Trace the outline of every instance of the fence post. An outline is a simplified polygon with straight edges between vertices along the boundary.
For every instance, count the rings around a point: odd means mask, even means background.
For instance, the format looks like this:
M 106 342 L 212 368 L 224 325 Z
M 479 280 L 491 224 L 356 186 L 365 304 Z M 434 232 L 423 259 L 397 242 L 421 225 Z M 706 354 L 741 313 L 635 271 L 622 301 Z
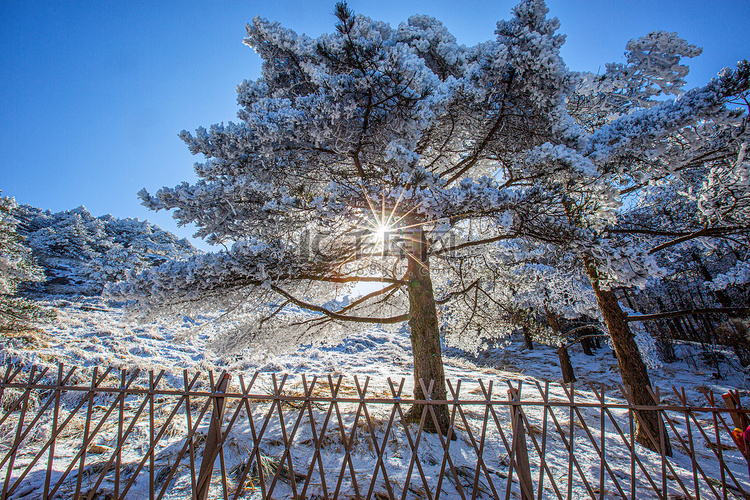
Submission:
M 722 395 L 726 408 L 732 410 L 742 409 L 741 401 L 738 392 L 731 391 Z M 729 414 L 735 427 L 744 432 L 750 424 L 746 415 L 746 414 L 734 411 Z M 733 434 L 732 436 L 736 445 L 746 460 L 750 463 L 750 454 L 741 439 L 738 440 Z
M 511 414 L 511 421 L 513 437 L 512 442 L 513 450 L 516 460 L 516 466 L 521 492 L 521 500 L 534 500 L 533 493 L 533 488 L 530 470 L 525 429 L 520 404 L 520 391 L 512 388 L 508 390 L 508 394 L 511 400 L 510 406 Z
M 732 410 L 742 409 L 740 397 L 738 391 L 731 391 L 722 395 L 724 401 L 727 409 Z M 735 427 L 745 431 L 750 424 L 747 414 L 735 411 L 731 411 L 730 416 Z M 750 474 L 750 452 L 746 443 L 742 442 L 745 438 L 741 436 L 738 438 L 732 434 L 733 440 L 742 454 L 746 461 L 748 466 L 748 474 Z
M 742 409 L 742 407 L 738 391 L 731 391 L 722 395 L 722 399 L 724 400 L 726 408 L 732 410 Z M 745 413 L 735 411 L 729 412 L 735 427 L 739 428 L 744 431 L 750 423 Z
M 216 394 L 223 394 L 226 390 L 230 377 L 228 373 L 224 371 L 217 382 L 214 392 L 214 406 L 210 421 L 208 433 L 206 437 L 205 445 L 198 478 L 195 495 L 196 500 L 206 500 L 208 496 L 214 464 L 222 439 L 222 424 L 224 412 L 224 397 Z

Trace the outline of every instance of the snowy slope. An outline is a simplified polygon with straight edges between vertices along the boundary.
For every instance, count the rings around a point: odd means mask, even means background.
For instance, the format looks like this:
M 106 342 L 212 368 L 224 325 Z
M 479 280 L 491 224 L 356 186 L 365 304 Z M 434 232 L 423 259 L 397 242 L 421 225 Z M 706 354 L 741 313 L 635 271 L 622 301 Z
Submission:
M 165 369 L 181 376 L 182 370 L 224 370 L 250 372 L 254 371 L 284 373 L 367 375 L 376 378 L 411 376 L 413 359 L 407 333 L 385 331 L 376 327 L 350 336 L 337 345 L 304 346 L 292 353 L 277 355 L 247 350 L 240 354 L 226 356 L 211 350 L 211 337 L 199 330 L 196 320 L 186 317 L 177 322 L 139 324 L 131 321 L 120 308 L 97 297 L 79 297 L 59 296 L 42 302 L 57 309 L 57 317 L 40 335 L 40 343 L 35 345 L 7 339 L 0 353 L 5 361 L 41 364 L 58 363 L 75 364 L 83 367 L 104 366 Z M 475 379 L 482 377 L 561 381 L 561 376 L 555 348 L 538 344 L 531 352 L 523 348 L 522 339 L 513 337 L 476 355 L 451 348 L 443 350 L 447 378 Z M 681 362 L 667 363 L 650 371 L 654 385 L 664 388 L 673 386 L 691 388 L 700 386 L 720 391 L 731 389 L 750 390 L 750 380 L 738 367 L 730 351 L 726 351 L 727 361 L 724 365 L 724 379 L 714 379 L 709 368 L 702 364 L 698 346 L 682 345 L 680 349 Z M 608 346 L 596 351 L 594 356 L 585 356 L 579 346 L 570 350 L 572 363 L 580 383 L 594 382 L 614 389 L 621 381 L 617 368 L 617 362 Z
M 249 352 L 228 357 L 213 353 L 209 336 L 195 332 L 195 323 L 187 317 L 173 325 L 137 325 L 127 322 L 121 310 L 97 298 L 57 297 L 47 302 L 59 310 L 57 318 L 34 343 L 6 338 L 0 352 L 3 363 L 55 366 L 57 362 L 83 367 L 81 376 L 95 366 L 167 370 L 167 383 L 182 387 L 182 371 L 229 370 L 235 382 L 241 373 L 248 380 L 257 369 L 265 387 L 271 387 L 270 374 L 292 373 L 288 386 L 300 391 L 300 374 L 345 376 L 344 388 L 349 395 L 356 394 L 352 376 L 371 377 L 369 394 L 389 394 L 387 377 L 398 383 L 405 377 L 405 394 L 411 394 L 411 354 L 408 336 L 402 332 L 388 332 L 375 328 L 353 335 L 334 346 L 305 346 L 285 355 L 265 355 Z M 453 349 L 445 349 L 446 376 L 453 381 L 462 380 L 462 398 L 482 400 L 477 379 L 494 382 L 497 394 L 504 394 L 505 380 L 525 380 L 527 398 L 540 399 L 533 383 L 551 381 L 551 397 L 564 400 L 566 396 L 559 383 L 560 373 L 554 348 L 537 345 L 533 351 L 523 349 L 521 339 L 511 339 L 492 349 L 475 356 Z M 685 386 L 691 404 L 704 404 L 699 388 L 711 388 L 720 393 L 728 389 L 749 390 L 745 375 L 734 370 L 723 380 L 713 380 L 701 363 L 678 362 L 651 370 L 652 380 L 666 394 L 672 385 Z M 585 387 L 588 381 L 606 389 L 609 401 L 623 401 L 616 387 L 620 381 L 616 363 L 609 348 L 601 348 L 594 357 L 584 355 L 577 346 L 570 353 L 579 381 L 576 400 L 595 402 L 593 394 Z M 390 410 L 370 404 L 377 439 L 387 439 L 389 480 L 395 488 L 404 483 L 411 454 L 403 428 L 395 425 L 385 437 Z M 482 405 L 467 411 L 467 420 L 457 423 L 459 439 L 451 447 L 456 469 L 471 476 L 476 465 L 476 454 L 471 446 L 469 428 L 478 437 L 484 423 Z M 505 488 L 508 466 L 504 445 L 490 425 L 484 457 L 498 487 Z M 354 463 L 361 482 L 366 480 L 377 465 L 368 431 L 360 419 Z M 233 428 L 227 453 L 227 467 L 237 470 L 252 446 L 251 429 L 242 421 Z M 427 480 L 437 485 L 443 450 L 436 436 L 426 435 L 419 447 Z M 613 429 L 607 428 L 608 461 L 623 479 L 629 476 L 629 455 Z M 598 457 L 580 428 L 576 428 L 579 437 L 576 446 L 582 470 L 593 479 L 598 473 Z M 546 458 L 552 470 L 567 470 L 567 452 L 558 432 L 549 433 Z M 327 470 L 339 471 L 343 463 L 338 423 L 330 426 L 330 443 L 322 457 Z M 313 451 L 309 427 L 303 426 L 295 437 L 294 463 L 309 464 Z M 178 419 L 174 436 L 159 449 L 157 464 L 166 465 L 181 445 L 186 423 Z M 276 422 L 269 427 L 263 453 L 279 457 L 284 451 L 281 427 Z M 674 459 L 679 477 L 688 484 L 692 481 L 690 457 L 678 448 Z M 189 487 L 189 475 L 186 470 L 172 482 L 167 498 L 183 498 Z M 42 482 L 45 462 L 41 460 L 24 495 L 18 494 L 12 498 L 33 498 Z M 123 458 L 124 463 L 135 463 L 141 459 L 149 437 L 142 435 L 143 445 L 130 447 Z M 709 448 L 698 450 L 709 475 L 717 478 L 720 473 Z M 55 450 L 64 465 L 66 457 L 73 457 L 79 441 L 62 441 Z M 142 498 L 146 493 L 148 474 L 144 472 L 128 498 Z M 726 459 L 739 475 L 744 466 L 737 451 L 725 450 Z M 660 457 L 643 449 L 639 457 L 654 470 L 658 470 Z M 598 410 L 583 412 L 598 441 Z M 459 497 L 452 480 L 445 479 L 441 486 L 445 498 Z M 354 426 L 356 404 L 342 415 L 345 429 Z M 498 412 L 505 433 L 511 428 L 506 408 Z M 573 485 L 573 499 L 587 495 L 579 479 Z M 649 498 L 646 480 L 641 476 L 637 486 L 642 497 Z M 289 484 L 280 484 L 277 499 L 291 492 Z M 342 494 L 353 494 L 353 485 L 345 480 L 342 484 Z M 542 419 L 540 409 L 527 409 L 530 419 Z M 490 493 L 484 477 L 480 483 L 481 499 Z M 98 437 L 96 444 L 112 448 L 111 438 Z M 312 493 L 321 489 L 320 477 L 311 478 Z M 415 471 L 412 477 L 416 499 L 421 482 Z M 557 412 L 565 429 L 569 422 L 564 409 Z M 375 491 L 387 496 L 387 487 L 381 479 Z M 616 417 L 626 426 L 626 411 L 614 411 Z M 316 408 L 314 412 L 321 421 L 325 418 L 325 408 Z M 682 357 L 688 357 L 690 346 L 682 346 Z M 665 401 L 677 403 L 675 396 L 667 394 Z M 256 403 L 258 416 L 267 405 Z M 532 465 L 532 476 L 538 477 L 538 465 Z M 162 419 L 169 401 L 158 413 Z M 518 485 L 513 482 L 513 491 L 518 493 Z M 610 482 L 607 490 L 615 495 Z M 289 419 L 296 413 L 290 408 Z

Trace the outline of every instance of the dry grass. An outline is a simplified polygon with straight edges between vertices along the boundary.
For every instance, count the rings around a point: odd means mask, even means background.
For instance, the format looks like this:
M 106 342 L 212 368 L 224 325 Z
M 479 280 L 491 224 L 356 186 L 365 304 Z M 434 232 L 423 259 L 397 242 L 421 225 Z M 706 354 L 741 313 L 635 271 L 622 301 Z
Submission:
M 18 422 L 18 418 L 14 416 L 10 416 L 0 427 L 0 450 L 8 449 L 14 443 L 15 437 L 15 433 Z
M 560 426 L 566 434 L 566 435 L 570 428 L 570 420 L 559 420 Z M 585 431 L 587 427 L 582 423 L 580 419 L 574 417 L 573 425 L 578 428 Z
M 541 428 L 538 426 L 534 424 L 530 424 L 526 427 L 526 431 L 529 435 L 536 436 L 541 436 L 543 432 Z
M 114 492 L 105 489 L 101 489 L 97 491 L 90 490 L 85 493 L 81 498 L 86 498 L 92 500 L 116 500 L 117 497 L 114 496 Z
M 321 379 L 317 380 L 312 389 L 310 396 L 311 399 L 327 399 L 333 397 L 333 390 L 336 386 L 338 380 L 334 379 L 334 386 L 332 389 L 327 379 Z M 356 385 L 348 382 L 347 379 L 343 379 L 339 388 L 337 395 L 338 398 L 354 398 L 359 399 L 360 395 Z M 381 388 L 375 389 L 368 387 L 366 394 L 366 399 L 392 399 L 393 395 L 389 388 Z M 283 392 L 284 396 L 305 397 L 305 388 L 300 380 L 285 388 Z M 307 389 L 309 390 L 313 380 L 307 380 Z M 360 380 L 360 386 L 364 388 L 364 382 Z
M 358 433 L 370 433 L 370 424 L 375 432 L 383 431 L 386 426 L 388 422 L 388 418 L 381 417 L 370 413 L 369 425 L 368 420 L 361 416 L 357 422 Z
M 79 411 L 68 423 L 62 430 L 58 436 L 57 441 L 72 439 L 75 440 L 82 441 L 83 434 L 85 429 L 86 419 L 85 412 Z M 60 421 L 61 423 L 67 415 L 63 418 L 62 411 Z
M 463 412 L 464 416 L 468 419 L 474 419 L 479 421 L 483 421 L 485 417 L 484 413 L 484 409 L 480 410 L 465 409 Z M 457 415 L 457 419 L 459 418 Z
M 3 414 L 20 410 L 22 403 L 23 396 L 25 391 L 19 388 L 7 388 L 3 393 L 0 399 L 0 406 Z M 29 403 L 33 404 L 33 394 L 32 392 Z
M 715 451 L 718 451 L 719 447 L 722 451 L 732 451 L 737 450 L 737 446 L 721 443 L 720 445 L 709 440 L 705 440 L 705 446 Z
M 341 436 L 337 427 L 333 429 L 328 429 L 324 435 L 319 437 L 319 442 L 321 450 L 326 450 L 341 446 L 342 445 Z M 308 439 L 301 440 L 300 444 L 305 446 L 314 447 L 315 444 L 312 438 L 306 438 Z
M 244 473 L 249 461 L 252 460 L 249 472 L 246 477 L 246 484 L 245 489 L 252 489 L 256 483 L 259 483 L 262 475 L 264 483 L 269 484 L 278 473 L 279 479 L 283 482 L 290 484 L 293 482 L 298 483 L 305 480 L 308 477 L 295 471 L 293 476 L 285 459 L 282 463 L 280 456 L 275 456 L 267 455 L 261 452 L 259 461 L 252 458 L 245 462 L 238 463 L 229 470 L 229 474 L 233 479 L 238 480 Z
M 4 329 L 0 331 L 0 337 L 20 342 L 23 347 L 34 348 L 45 348 L 50 346 L 49 337 L 42 329 L 25 327 L 24 328 Z
M 187 437 L 189 430 L 187 426 L 187 418 L 183 415 L 175 415 L 168 425 L 165 431 L 164 436 L 169 439 L 176 437 Z

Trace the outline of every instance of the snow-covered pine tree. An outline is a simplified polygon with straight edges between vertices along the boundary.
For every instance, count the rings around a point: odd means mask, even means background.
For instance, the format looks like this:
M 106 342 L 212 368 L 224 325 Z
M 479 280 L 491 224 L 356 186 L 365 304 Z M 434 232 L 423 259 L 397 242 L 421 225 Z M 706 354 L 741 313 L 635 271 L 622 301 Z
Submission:
M 236 336 L 258 341 L 266 336 L 293 345 L 337 324 L 409 322 L 414 358 L 415 397 L 425 397 L 419 382 L 434 380 L 433 400 L 446 398 L 441 356 L 438 305 L 447 331 L 466 331 L 449 325 L 455 321 L 472 321 L 483 313 L 482 278 L 496 263 L 487 249 L 500 240 L 520 237 L 565 248 L 583 260 L 622 363 L 624 382 L 638 388 L 635 403 L 649 404 L 647 371 L 610 286 L 617 283 L 638 284 L 654 267 L 642 245 L 630 245 L 626 236 L 608 239 L 606 229 L 618 219 L 621 191 L 668 173 L 673 164 L 651 171 L 678 131 L 697 122 L 727 116 L 724 103 L 747 88 L 748 63 L 677 100 L 644 109 L 631 95 L 640 88 L 653 95 L 653 84 L 671 91 L 673 87 L 645 71 L 624 72 L 642 83 L 619 92 L 634 104 L 588 129 L 577 124 L 566 108 L 566 97 L 572 95 L 579 78 L 567 70 L 558 53 L 564 38 L 557 34 L 558 20 L 546 18 L 547 8 L 541 0 L 525 0 L 513 9 L 512 20 L 499 22 L 495 39 L 470 47 L 461 46 L 436 19 L 415 15 L 397 28 L 351 13 L 344 4 L 337 5 L 337 31 L 313 39 L 256 17 L 245 40 L 264 60 L 261 78 L 238 86 L 241 121 L 181 134 L 191 151 L 207 158 L 195 166 L 198 182 L 141 194 L 144 204 L 154 210 L 171 209 L 180 224 L 196 223 L 199 236 L 231 248 L 150 271 L 113 291 L 136 299 L 147 308 L 182 301 L 188 308 L 201 304 L 224 311 L 223 318 L 253 310 L 256 314 L 237 326 Z M 334 301 L 345 285 L 379 282 L 380 288 L 344 306 Z M 310 320 L 283 313 L 290 303 L 319 315 Z M 670 59 L 662 64 L 673 82 L 685 75 Z M 437 427 L 448 429 L 447 405 L 439 408 Z
M 163 263 L 168 260 L 180 260 L 199 253 L 186 239 L 181 239 L 149 222 L 130 218 L 120 219 L 108 214 L 94 218 L 84 206 L 73 209 L 54 213 L 25 205 L 16 208 L 16 215 L 20 222 L 18 231 L 26 240 L 40 266 L 44 268 L 47 279 L 44 285 L 44 292 L 55 294 L 99 295 L 108 283 L 124 279 L 129 275 Z
M 541 190 L 494 176 L 502 163 L 518 163 L 528 150 L 561 135 L 574 124 L 566 115 L 564 98 L 570 77 L 558 53 L 564 37 L 556 35 L 557 19 L 546 19 L 544 2 L 529 0 L 515 7 L 512 20 L 498 23 L 497 38 L 470 48 L 460 45 L 441 23 L 427 16 L 414 16 L 397 28 L 352 13 L 343 3 L 336 6 L 336 32 L 313 39 L 257 17 L 247 28 L 246 42 L 263 58 L 262 76 L 238 86 L 241 122 L 181 133 L 190 150 L 207 158 L 195 166 L 199 181 L 140 195 L 149 209 L 173 209 L 180 224 L 196 223 L 199 235 L 212 243 L 233 245 L 227 250 L 161 268 L 115 290 L 149 305 L 200 299 L 225 311 L 242 310 L 241 304 L 254 304 L 265 312 L 240 328 L 239 334 L 257 339 L 269 331 L 276 342 L 297 343 L 334 324 L 409 324 L 414 358 L 415 398 L 426 398 L 420 382 L 433 383 L 432 399 L 446 399 L 437 303 L 444 305 L 473 293 L 474 287 L 462 279 L 462 255 L 522 230 L 521 214 L 545 206 Z M 380 288 L 341 308 L 324 306 L 342 292 L 341 285 L 376 282 Z M 322 315 L 297 325 L 283 337 L 276 327 L 287 317 L 277 312 L 287 303 Z M 449 423 L 447 406 L 440 406 L 437 425 L 446 431 Z
M 580 263 L 578 255 L 573 252 L 561 250 L 558 246 L 534 241 L 515 240 L 498 243 L 494 255 L 497 265 L 491 269 L 491 277 L 484 286 L 491 290 L 494 301 L 501 310 L 513 307 L 535 311 L 537 316 L 545 317 L 549 326 L 543 341 L 557 347 L 564 383 L 573 382 L 575 378 L 567 349 L 580 340 L 570 337 L 570 331 L 577 327 L 568 325 L 564 332 L 560 325 L 561 320 L 580 320 L 584 318 L 601 319 L 591 285 Z M 580 326 L 580 321 L 571 324 Z
M 741 282 L 730 282 L 722 277 L 741 267 L 750 250 L 750 215 L 747 211 L 747 200 L 750 196 L 747 183 L 746 165 L 743 158 L 747 138 L 747 115 L 731 126 L 719 125 L 712 122 L 697 123 L 680 134 L 696 137 L 691 144 L 700 144 L 701 158 L 683 163 L 668 180 L 660 180 L 642 189 L 637 204 L 623 216 L 615 231 L 638 238 L 641 244 L 650 250 L 667 273 L 663 279 L 649 285 L 646 291 L 632 297 L 641 307 L 641 312 L 653 319 L 656 314 L 670 321 L 669 327 L 685 339 L 685 332 L 680 323 L 691 323 L 693 314 L 710 315 L 711 319 L 701 317 L 702 327 L 697 328 L 702 335 L 720 334 L 716 342 L 730 342 L 744 367 L 750 364 L 750 340 L 747 336 L 748 287 Z M 727 322 L 726 312 L 732 325 L 719 325 Z M 720 328 L 714 332 L 713 324 Z
M 654 102 L 652 98 L 659 93 L 639 84 L 625 86 L 630 104 L 622 105 L 599 124 L 591 116 L 602 118 L 603 113 L 573 113 L 584 130 L 594 130 L 584 137 L 584 146 L 577 150 L 581 159 L 592 162 L 598 173 L 595 183 L 577 185 L 563 202 L 569 222 L 580 230 L 570 242 L 577 249 L 593 287 L 599 307 L 616 351 L 623 380 L 630 387 L 635 404 L 647 405 L 654 404 L 648 389 L 650 382 L 646 367 L 628 323 L 633 320 L 623 312 L 613 288 L 643 286 L 663 274 L 656 260 L 656 253 L 703 237 L 730 237 L 747 231 L 748 224 L 729 223 L 728 217 L 712 217 L 697 203 L 682 203 L 681 225 L 661 224 L 664 220 L 650 217 L 674 201 L 674 196 L 696 197 L 683 189 L 687 179 L 706 177 L 711 171 L 733 169 L 742 164 L 742 153 L 748 140 L 747 115 L 742 109 L 728 109 L 727 104 L 746 101 L 750 85 L 750 63 L 744 59 L 734 70 L 727 69 L 705 86 L 684 93 L 674 100 Z M 681 55 L 695 56 L 699 51 L 674 34 L 657 32 L 629 44 L 628 48 L 646 49 L 645 56 L 628 58 L 634 65 L 647 65 L 652 73 L 647 81 L 659 81 L 658 87 L 666 93 L 679 92 L 686 70 L 679 62 Z M 643 411 L 637 441 L 653 449 L 655 436 L 659 435 L 656 413 Z M 731 196 L 738 183 L 715 186 L 711 199 Z M 600 87 L 596 100 L 605 112 L 613 101 Z M 741 217 L 744 203 L 739 202 L 729 210 L 735 217 Z M 644 199 L 654 204 L 648 210 L 638 210 Z M 620 73 L 638 76 L 640 71 L 620 68 Z
M 44 272 L 33 259 L 31 250 L 26 244 L 23 237 L 17 233 L 18 220 L 15 216 L 14 212 L 18 205 L 13 198 L 5 197 L 0 197 L 0 331 L 28 327 L 45 314 L 40 308 L 31 301 L 18 295 L 19 287 L 24 283 L 44 281 Z

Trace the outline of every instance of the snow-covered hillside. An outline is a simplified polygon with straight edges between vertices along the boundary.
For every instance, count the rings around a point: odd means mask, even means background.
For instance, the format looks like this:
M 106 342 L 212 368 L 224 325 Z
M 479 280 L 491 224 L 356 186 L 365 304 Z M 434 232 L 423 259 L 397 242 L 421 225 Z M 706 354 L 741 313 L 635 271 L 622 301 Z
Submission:
M 32 340 L 6 339 L 0 353 L 4 363 L 20 363 L 47 366 L 63 363 L 87 368 L 113 366 L 118 368 L 165 369 L 181 384 L 183 371 L 228 370 L 234 373 L 259 371 L 268 373 L 368 375 L 382 382 L 388 377 L 406 378 L 409 384 L 412 373 L 412 355 L 408 332 L 386 330 L 376 327 L 356 333 L 330 345 L 306 345 L 292 353 L 274 354 L 251 349 L 228 355 L 212 350 L 212 337 L 197 326 L 208 318 L 185 317 L 173 323 L 157 322 L 142 324 L 132 322 L 121 308 L 98 297 L 77 298 L 57 296 L 42 302 L 58 310 L 56 319 Z M 519 379 L 562 381 L 556 348 L 537 344 L 534 350 L 523 349 L 523 339 L 512 336 L 490 349 L 474 354 L 451 348 L 444 349 L 446 376 L 451 379 Z M 678 346 L 679 361 L 650 370 L 654 385 L 668 389 L 674 386 L 692 389 L 700 386 L 723 392 L 730 389 L 750 391 L 750 381 L 729 349 L 723 350 L 722 379 L 717 379 L 709 366 L 704 364 L 701 347 L 685 343 Z M 591 382 L 615 389 L 621 381 L 613 352 L 606 345 L 592 356 L 584 355 L 579 346 L 570 349 L 572 363 L 581 385 Z M 693 396 L 699 400 L 703 397 L 694 391 Z
M 19 233 L 24 236 L 36 259 L 45 270 L 47 281 L 44 287 L 45 293 L 83 295 L 99 295 L 106 283 L 122 279 L 130 272 L 137 272 L 162 263 L 170 259 L 179 259 L 200 253 L 185 239 L 181 239 L 149 222 L 132 218 L 118 219 L 109 214 L 98 217 L 92 216 L 84 206 L 70 210 L 54 213 L 23 204 L 16 210 L 15 215 L 21 222 Z

